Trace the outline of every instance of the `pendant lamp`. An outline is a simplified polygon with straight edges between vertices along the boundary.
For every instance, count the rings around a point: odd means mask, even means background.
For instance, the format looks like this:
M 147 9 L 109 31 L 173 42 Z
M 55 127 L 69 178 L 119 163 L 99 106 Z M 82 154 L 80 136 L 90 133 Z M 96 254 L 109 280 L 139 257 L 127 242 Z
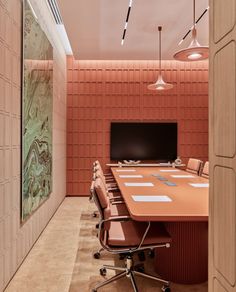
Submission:
M 159 73 L 157 81 L 153 84 L 148 85 L 147 88 L 150 90 L 168 90 L 173 88 L 173 85 L 165 82 L 162 77 L 161 60 L 161 35 L 162 27 L 160 26 L 158 26 L 159 36 Z
M 173 55 L 174 59 L 181 61 L 197 61 L 207 59 L 209 55 L 209 48 L 206 46 L 202 46 L 198 43 L 197 38 L 197 34 L 195 18 L 195 0 L 193 0 L 193 17 L 192 36 L 192 40 L 188 48 L 180 50 Z

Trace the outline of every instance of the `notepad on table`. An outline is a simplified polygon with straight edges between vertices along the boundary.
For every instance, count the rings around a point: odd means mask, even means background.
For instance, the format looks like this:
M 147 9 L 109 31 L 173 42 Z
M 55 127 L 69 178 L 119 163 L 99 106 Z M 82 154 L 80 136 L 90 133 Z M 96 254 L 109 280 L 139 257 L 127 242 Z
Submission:
M 119 175 L 120 178 L 141 178 L 144 176 L 142 175 Z
M 191 175 L 171 175 L 172 177 L 177 178 L 195 178 L 195 176 Z
M 171 186 L 176 186 L 176 184 L 172 182 L 168 181 L 164 182 L 166 185 Z
M 125 186 L 134 187 L 153 187 L 154 185 L 153 183 L 149 182 L 125 182 L 125 184 L 124 182 Z
M 159 180 L 162 181 L 167 181 L 167 178 L 160 176 L 156 178 Z
M 137 170 L 133 169 L 117 169 L 116 172 L 134 172 Z
M 155 177 L 160 177 L 160 174 L 156 173 L 152 173 L 154 174 L 150 174 Z
M 166 170 L 160 170 L 160 172 L 179 172 L 181 170 L 173 169 L 170 169 Z
M 194 187 L 201 188 L 208 188 L 209 187 L 209 183 L 190 183 L 188 184 Z
M 136 202 L 170 202 L 172 201 L 171 198 L 165 195 L 132 195 L 132 199 Z

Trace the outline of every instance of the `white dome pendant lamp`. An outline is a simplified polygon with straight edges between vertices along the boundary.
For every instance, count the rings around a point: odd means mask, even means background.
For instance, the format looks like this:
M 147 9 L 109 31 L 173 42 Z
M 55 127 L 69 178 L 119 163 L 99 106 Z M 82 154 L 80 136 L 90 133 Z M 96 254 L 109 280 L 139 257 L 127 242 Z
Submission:
M 207 59 L 209 55 L 209 47 L 200 45 L 197 40 L 197 34 L 195 18 L 195 0 L 193 0 L 193 17 L 192 36 L 192 40 L 188 48 L 184 49 L 181 50 L 175 53 L 173 57 L 177 60 L 180 61 L 197 61 Z
M 148 85 L 147 88 L 150 90 L 154 90 L 159 91 L 164 90 L 168 90 L 173 88 L 173 85 L 165 82 L 162 77 L 161 59 L 161 36 L 162 26 L 158 26 L 159 36 L 159 73 L 157 81 L 153 84 Z

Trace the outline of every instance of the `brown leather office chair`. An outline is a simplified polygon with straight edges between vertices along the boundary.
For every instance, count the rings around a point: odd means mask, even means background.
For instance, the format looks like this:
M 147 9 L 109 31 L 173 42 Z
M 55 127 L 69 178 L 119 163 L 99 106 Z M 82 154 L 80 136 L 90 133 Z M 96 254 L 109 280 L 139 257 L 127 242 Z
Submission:
M 107 181 L 101 169 L 97 169 L 96 171 L 95 169 L 94 176 L 95 180 L 98 177 L 100 177 L 105 185 L 106 185 L 107 190 L 110 191 L 118 191 L 119 189 L 117 185 L 114 181 L 108 182 Z
M 101 178 L 97 177 L 95 181 L 92 182 L 90 190 L 91 194 L 96 205 L 98 209 L 100 219 L 104 219 L 104 209 L 108 207 L 110 208 L 110 212 L 111 212 L 110 216 L 113 217 L 121 215 L 128 215 L 128 211 L 124 202 L 119 199 L 117 200 L 111 200 L 110 197 L 111 197 L 107 191 L 103 182 Z M 99 259 L 101 255 L 101 252 L 105 249 L 101 248 L 93 254 L 94 258 Z M 99 226 L 97 223 L 96 227 L 98 228 Z
M 202 166 L 203 162 L 201 160 L 192 158 L 189 158 L 186 169 L 186 171 L 199 175 L 200 175 L 200 173 Z
M 125 254 L 125 260 L 126 264 L 125 267 L 120 267 L 105 265 L 100 269 L 100 274 L 105 276 L 107 268 L 108 269 L 121 272 L 105 281 L 95 286 L 91 291 L 95 292 L 100 288 L 108 284 L 121 278 L 126 277 L 131 281 L 134 291 L 138 292 L 138 288 L 134 276 L 140 276 L 163 283 L 162 291 L 170 292 L 169 281 L 135 270 L 135 267 L 133 261 L 133 257 L 134 253 L 150 249 L 162 247 L 168 248 L 170 246 L 171 238 L 162 223 L 158 222 L 141 222 L 133 221 L 129 215 L 112 216 L 111 205 L 108 204 L 106 198 L 102 198 L 100 202 L 100 191 L 102 188 L 101 181 L 97 180 L 95 182 L 95 192 L 97 196 L 95 200 L 98 204 L 98 208 L 102 210 L 101 219 L 99 225 L 99 232 L 98 237 L 102 248 L 113 254 Z M 106 202 L 106 206 L 103 210 L 101 206 L 104 206 Z
M 112 174 L 113 173 L 106 173 L 104 172 L 102 167 L 99 161 L 97 160 L 93 163 L 93 167 L 94 171 L 99 170 L 101 170 L 103 174 L 107 181 L 111 181 L 113 180 L 114 182 L 114 178 Z
M 207 178 L 209 178 L 209 161 L 206 161 L 202 170 L 201 176 Z
M 93 202 L 93 182 L 97 177 L 101 177 L 106 187 L 107 191 L 109 191 L 110 200 L 118 197 L 120 198 L 120 195 L 117 195 L 118 187 L 114 180 L 114 179 L 113 175 L 112 178 L 109 173 L 107 178 L 106 178 L 101 166 L 100 162 L 97 159 L 93 164 L 93 172 L 92 181 L 90 189 L 90 193 L 89 200 L 91 202 Z M 94 211 L 92 215 L 93 217 L 97 217 L 98 216 L 96 211 Z

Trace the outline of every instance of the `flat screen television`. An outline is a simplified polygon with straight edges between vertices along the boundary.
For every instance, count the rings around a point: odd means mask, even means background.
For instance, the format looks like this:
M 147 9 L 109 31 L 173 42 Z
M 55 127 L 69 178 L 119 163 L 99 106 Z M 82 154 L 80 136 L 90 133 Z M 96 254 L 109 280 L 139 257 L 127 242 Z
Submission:
M 110 141 L 110 156 L 111 160 L 154 160 L 166 162 L 175 160 L 177 156 L 177 123 L 173 122 L 146 123 L 133 123 L 111 122 Z

